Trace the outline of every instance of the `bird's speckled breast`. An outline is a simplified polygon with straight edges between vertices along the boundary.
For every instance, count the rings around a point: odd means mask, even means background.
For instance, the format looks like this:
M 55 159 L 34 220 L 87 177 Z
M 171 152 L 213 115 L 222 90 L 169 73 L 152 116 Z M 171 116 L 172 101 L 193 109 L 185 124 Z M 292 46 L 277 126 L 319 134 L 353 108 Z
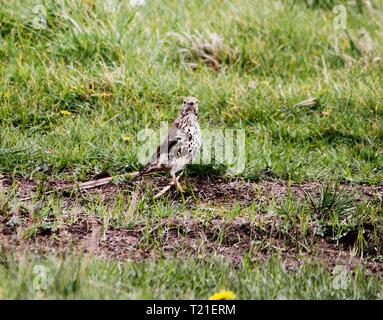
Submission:
M 180 128 L 182 132 L 182 140 L 183 148 L 186 149 L 184 154 L 187 154 L 188 162 L 190 162 L 194 159 L 198 152 L 202 144 L 202 139 L 200 127 L 197 118 L 194 114 L 189 114 L 181 119 L 180 124 Z

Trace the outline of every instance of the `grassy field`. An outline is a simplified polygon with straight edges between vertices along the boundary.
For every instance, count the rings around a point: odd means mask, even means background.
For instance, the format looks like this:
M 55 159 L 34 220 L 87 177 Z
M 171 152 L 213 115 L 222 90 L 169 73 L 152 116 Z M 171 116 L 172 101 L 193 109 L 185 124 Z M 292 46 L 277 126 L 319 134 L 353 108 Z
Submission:
M 207 298 L 219 289 L 233 290 L 239 298 L 382 298 L 383 244 L 383 1 L 261 1 L 245 0 L 148 1 L 140 7 L 128 1 L 69 0 L 57 1 L 22 0 L 0 2 L 0 298 Z M 171 122 L 177 115 L 182 98 L 189 94 L 200 99 L 200 123 L 202 128 L 245 129 L 246 167 L 235 176 L 225 173 L 220 164 L 206 165 L 196 164 L 187 170 L 181 181 L 187 192 L 183 195 L 172 192 L 158 200 L 153 199 L 156 189 L 167 181 L 162 177 L 149 178 L 135 216 L 127 216 L 133 185 L 121 177 L 108 186 L 85 192 L 58 192 L 59 187 L 108 175 L 117 176 L 140 169 L 138 132 L 145 128 L 159 129 L 161 120 Z M 36 265 L 45 267 L 53 279 L 45 289 L 35 290 Z M 352 271 L 341 289 L 334 287 L 334 270 L 340 266 Z M 335 23 L 346 14 L 342 29 Z M 311 103 L 299 103 L 312 98 Z M 85 249 L 85 257 L 78 256 Z M 121 290 L 114 292 L 116 284 Z
M 249 265 L 245 263 L 239 268 L 234 268 L 227 262 L 215 259 L 210 259 L 209 263 L 196 259 L 189 259 L 185 261 L 171 261 L 161 260 L 141 262 L 127 262 L 123 263 L 109 262 L 86 258 L 68 257 L 61 259 L 53 258 L 41 260 L 35 259 L 21 261 L 7 260 L 7 268 L 0 269 L 0 276 L 2 280 L 1 298 L 16 299 L 80 299 L 204 299 L 208 299 L 213 293 L 229 287 L 234 291 L 238 299 L 316 299 L 320 297 L 324 299 L 356 299 L 365 298 L 370 299 L 383 298 L 382 282 L 375 277 L 366 277 L 364 270 L 358 269 L 350 276 L 346 286 L 334 289 L 334 276 L 321 266 L 316 264 L 306 265 L 297 272 L 286 272 L 277 259 L 272 259 L 266 264 Z M 41 271 L 45 272 L 43 277 Z

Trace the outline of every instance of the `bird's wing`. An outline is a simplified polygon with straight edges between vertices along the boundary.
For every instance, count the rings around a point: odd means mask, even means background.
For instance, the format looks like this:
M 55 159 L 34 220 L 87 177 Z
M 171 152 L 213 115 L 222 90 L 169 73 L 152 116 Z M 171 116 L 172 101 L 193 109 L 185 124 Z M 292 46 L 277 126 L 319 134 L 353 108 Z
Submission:
M 179 133 L 181 129 L 180 126 L 180 122 L 178 117 L 173 123 L 168 132 L 168 134 L 164 141 L 158 147 L 148 162 L 148 164 L 143 168 L 157 164 L 162 156 L 165 156 L 167 159 L 171 150 L 179 141 L 177 140 L 177 136 L 179 136 Z
M 167 167 L 167 163 L 159 163 L 164 159 L 160 159 L 164 156 L 166 157 L 166 160 L 168 160 L 170 150 L 178 143 L 177 136 L 180 129 L 180 117 L 178 117 L 173 123 L 169 130 L 166 139 L 158 147 L 148 162 L 140 171 L 136 177 L 137 178 L 143 175 L 152 171 L 160 170 Z
M 169 155 L 171 149 L 176 145 L 178 141 L 177 138 L 177 134 L 180 129 L 179 126 L 179 122 L 175 121 L 169 130 L 167 136 L 160 146 L 156 149 L 156 151 L 152 156 L 150 161 L 148 162 L 151 164 L 157 163 L 162 155 L 164 155 L 168 156 L 168 153 Z

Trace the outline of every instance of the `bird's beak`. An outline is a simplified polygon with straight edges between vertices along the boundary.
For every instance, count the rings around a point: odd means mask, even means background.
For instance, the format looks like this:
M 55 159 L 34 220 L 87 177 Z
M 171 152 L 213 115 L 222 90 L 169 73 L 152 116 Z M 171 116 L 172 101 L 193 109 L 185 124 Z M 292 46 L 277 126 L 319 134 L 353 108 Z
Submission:
M 198 114 L 196 107 L 193 105 L 189 105 L 189 111 L 193 112 L 195 115 L 199 115 Z

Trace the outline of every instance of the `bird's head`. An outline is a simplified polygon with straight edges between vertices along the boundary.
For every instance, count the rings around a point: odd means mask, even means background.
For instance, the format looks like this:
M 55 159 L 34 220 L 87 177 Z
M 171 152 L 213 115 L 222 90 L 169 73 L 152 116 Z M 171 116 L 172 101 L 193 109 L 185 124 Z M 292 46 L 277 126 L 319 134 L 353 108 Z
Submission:
M 181 109 L 181 113 L 183 117 L 184 116 L 190 113 L 194 113 L 197 117 L 198 115 L 198 102 L 197 98 L 189 96 L 189 97 L 184 98 Z

